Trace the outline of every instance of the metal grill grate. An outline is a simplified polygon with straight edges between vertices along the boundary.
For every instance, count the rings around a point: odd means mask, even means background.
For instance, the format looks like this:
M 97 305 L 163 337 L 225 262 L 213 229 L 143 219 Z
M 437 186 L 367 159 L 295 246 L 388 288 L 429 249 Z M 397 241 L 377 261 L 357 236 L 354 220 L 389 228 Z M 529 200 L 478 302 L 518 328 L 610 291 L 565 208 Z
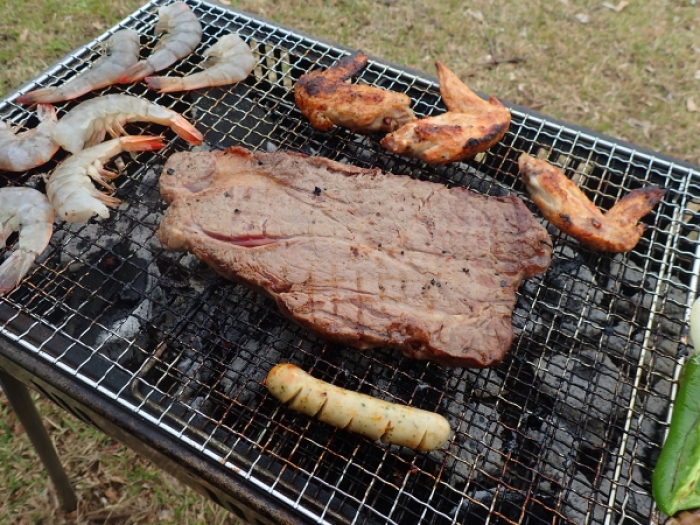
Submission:
M 680 358 L 686 353 L 686 318 L 697 289 L 700 174 L 693 169 L 514 109 L 511 129 L 499 145 L 470 161 L 436 168 L 389 154 L 373 139 L 338 130 L 326 135 L 311 128 L 293 105 L 292 86 L 308 69 L 331 66 L 345 51 L 220 6 L 190 2 L 205 28 L 199 51 L 173 66 L 178 75 L 195 70 L 202 50 L 228 31 L 236 31 L 253 45 L 260 59 L 253 75 L 237 86 L 158 96 L 140 84 L 108 87 L 101 93 L 128 92 L 180 111 L 203 131 L 208 148 L 240 145 L 259 150 L 289 149 L 492 194 L 517 193 L 537 214 L 517 176 L 517 158 L 522 151 L 546 157 L 578 182 L 599 207 L 606 209 L 630 190 L 652 183 L 668 187 L 665 199 L 647 219 L 649 229 L 633 252 L 623 255 L 592 253 L 551 227 L 555 248 L 549 272 L 522 285 L 512 320 L 517 334 L 504 364 L 489 370 L 452 369 L 406 359 L 391 350 L 360 352 L 321 340 L 283 318 L 270 300 L 221 279 L 191 255 L 163 251 L 155 235 L 163 209 L 156 181 L 166 157 L 187 146 L 168 130 L 148 125 L 131 125 L 130 132 L 165 133 L 169 145 L 162 151 L 129 156 L 116 195 L 127 202 L 107 220 L 57 227 L 50 246 L 19 289 L 0 299 L 0 330 L 2 334 L 171 433 L 197 451 L 209 455 L 314 521 L 329 523 L 573 523 L 652 523 L 655 519 L 650 491 L 651 472 L 668 424 L 669 402 L 675 395 Z M 444 414 L 457 432 L 448 448 L 430 453 L 417 453 L 368 441 L 290 411 L 268 395 L 262 383 L 271 366 L 282 361 L 294 362 L 314 375 L 338 385 Z M 444 111 L 436 83 L 373 60 L 359 80 L 409 94 L 419 116 Z M 98 58 L 98 46 L 117 26 L 0 103 L 0 118 L 30 127 L 37 124 L 31 113 L 13 101 L 22 91 L 63 82 Z M 150 54 L 158 2 L 152 2 L 119 24 L 139 30 Z M 43 185 L 38 173 L 52 168 L 65 154 L 60 153 L 50 164 L 16 178 L 0 172 L 0 185 Z M 58 104 L 59 117 L 76 103 Z

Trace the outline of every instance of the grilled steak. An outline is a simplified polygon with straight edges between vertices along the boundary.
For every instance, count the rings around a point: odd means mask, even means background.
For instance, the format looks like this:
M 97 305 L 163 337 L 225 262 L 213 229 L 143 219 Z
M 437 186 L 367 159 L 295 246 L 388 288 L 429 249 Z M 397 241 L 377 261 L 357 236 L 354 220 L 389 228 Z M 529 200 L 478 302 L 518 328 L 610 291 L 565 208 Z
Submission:
M 466 190 L 342 164 L 323 158 L 290 153 L 253 154 L 242 148 L 232 148 L 225 152 L 175 153 L 167 161 L 159 182 L 162 196 L 169 203 L 157 235 L 167 249 L 190 251 L 226 278 L 245 283 L 271 296 L 286 315 L 322 336 L 363 349 L 380 346 L 399 347 L 405 355 L 454 366 L 485 367 L 499 363 L 510 348 L 513 334 L 511 320 L 516 290 L 521 280 L 545 271 L 551 259 L 551 238 L 518 197 L 488 197 Z

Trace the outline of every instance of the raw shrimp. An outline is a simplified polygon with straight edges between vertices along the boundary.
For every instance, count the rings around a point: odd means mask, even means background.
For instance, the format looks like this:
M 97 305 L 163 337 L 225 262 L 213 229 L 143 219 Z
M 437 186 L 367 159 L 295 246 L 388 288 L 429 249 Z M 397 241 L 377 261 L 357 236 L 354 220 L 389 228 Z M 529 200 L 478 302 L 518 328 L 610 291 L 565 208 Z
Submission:
M 108 182 L 119 175 L 105 169 L 102 164 L 123 151 L 151 151 L 164 147 L 161 137 L 147 136 L 128 136 L 108 141 L 84 150 L 66 159 L 56 168 L 47 181 L 46 190 L 50 202 L 59 216 L 67 222 L 83 222 L 89 220 L 95 213 L 104 219 L 109 217 L 108 207 L 115 207 L 122 203 L 119 199 L 101 192 L 92 184 L 91 179 L 111 191 L 115 188 Z
M 112 138 L 127 134 L 123 126 L 128 122 L 142 121 L 151 122 L 168 126 L 183 139 L 194 144 L 200 144 L 204 136 L 179 113 L 141 98 L 123 94 L 114 94 L 87 100 L 76 106 L 60 119 L 54 131 L 53 138 L 61 147 L 74 154 L 85 148 L 93 146 L 104 140 L 108 132 Z
M 166 68 L 178 60 L 191 53 L 201 41 L 202 35 L 202 26 L 188 5 L 182 2 L 176 2 L 159 8 L 158 13 L 159 18 L 155 26 L 155 34 L 167 33 L 159 41 L 149 57 L 134 64 L 121 74 L 116 81 L 120 83 L 129 83 L 138 81 L 155 72 Z
M 184 77 L 146 77 L 145 80 L 149 88 L 162 92 L 167 92 L 196 89 L 237 83 L 245 79 L 250 73 L 256 64 L 256 60 L 250 47 L 237 34 L 228 34 L 202 53 L 207 58 L 202 67 L 208 68 L 203 71 Z
M 105 42 L 106 54 L 94 63 L 94 65 L 63 85 L 50 87 L 29 92 L 16 99 L 23 104 L 28 104 L 54 102 L 58 102 L 76 98 L 90 91 L 114 84 L 121 73 L 139 60 L 140 38 L 137 32 L 131 29 L 124 29 L 116 32 Z
M 19 172 L 28 170 L 48 162 L 60 147 L 53 138 L 53 132 L 57 123 L 57 118 L 53 106 L 41 104 L 37 108 L 37 115 L 40 122 L 37 127 L 16 134 L 8 122 L 0 121 L 0 170 Z
M 12 254 L 0 267 L 0 294 L 4 294 L 15 288 L 26 274 L 35 260 L 44 250 L 48 244 L 53 232 L 54 210 L 46 196 L 38 190 L 27 187 L 5 187 L 0 190 L 0 243 L 4 244 L 11 232 L 18 231 L 19 235 L 15 250 Z

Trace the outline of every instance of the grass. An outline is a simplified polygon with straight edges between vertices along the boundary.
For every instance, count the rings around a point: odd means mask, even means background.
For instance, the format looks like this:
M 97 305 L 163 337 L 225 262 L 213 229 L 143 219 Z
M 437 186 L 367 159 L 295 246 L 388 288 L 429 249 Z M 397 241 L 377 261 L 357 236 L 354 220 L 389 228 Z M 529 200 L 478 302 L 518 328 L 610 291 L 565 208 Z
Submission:
M 642 0 L 626 3 L 578 0 L 487 1 L 364 0 L 230 0 L 233 6 L 306 32 L 433 75 L 435 59 L 440 59 L 472 87 L 511 102 L 700 165 L 700 43 L 696 36 L 700 28 L 700 0 Z M 0 503 L 0 523 L 121 523 L 234 523 L 238 522 L 137 455 L 38 397 L 39 409 L 76 486 L 82 503 L 78 515 L 66 516 L 59 511 L 53 491 L 25 435 L 0 394 L 0 485 L 7 496 Z M 0 96 L 18 87 L 68 52 L 95 37 L 142 5 L 143 1 L 54 0 L 4 0 L 0 28 Z
M 53 488 L 29 440 L 1 390 L 0 393 L 0 486 L 5 496 L 0 504 L 0 524 L 40 524 L 44 525 L 85 524 L 196 524 L 235 525 L 241 523 L 236 518 L 163 472 L 149 461 L 85 424 L 37 394 L 33 395 L 43 420 L 78 495 L 80 508 L 75 513 L 67 514 L 62 511 Z

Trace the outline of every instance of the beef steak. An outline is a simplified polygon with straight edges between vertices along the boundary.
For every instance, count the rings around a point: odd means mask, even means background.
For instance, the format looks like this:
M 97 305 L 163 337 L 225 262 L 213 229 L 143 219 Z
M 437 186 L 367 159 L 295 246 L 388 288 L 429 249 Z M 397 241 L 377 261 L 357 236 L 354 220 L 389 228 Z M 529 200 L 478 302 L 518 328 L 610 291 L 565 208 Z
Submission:
M 346 165 L 323 158 L 291 153 L 253 154 L 242 148 L 231 148 L 225 152 L 174 153 L 167 161 L 160 179 L 161 196 L 169 203 L 158 232 L 161 243 L 170 250 L 189 250 L 226 278 L 244 283 L 271 296 L 286 315 L 324 337 L 363 349 L 380 346 L 399 347 L 405 355 L 454 366 L 485 367 L 499 363 L 510 348 L 513 335 L 511 317 L 520 280 L 544 272 L 550 263 L 552 243 L 545 229 L 516 196 L 488 197 L 463 189 Z

